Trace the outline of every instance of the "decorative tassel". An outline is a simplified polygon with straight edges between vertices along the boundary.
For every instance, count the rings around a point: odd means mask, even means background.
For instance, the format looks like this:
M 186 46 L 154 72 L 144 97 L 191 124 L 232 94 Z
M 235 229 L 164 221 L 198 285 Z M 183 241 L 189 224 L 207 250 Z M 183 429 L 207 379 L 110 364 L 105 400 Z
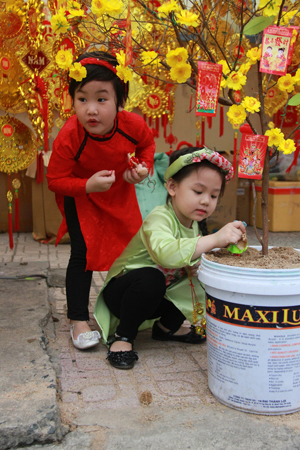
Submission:
M 161 118 L 161 123 L 163 127 L 164 131 L 163 135 L 165 139 L 167 137 L 166 130 L 167 128 L 168 118 L 167 114 L 163 114 Z
M 199 147 L 200 141 L 200 137 L 198 132 L 197 131 L 196 138 L 196 147 Z
M 211 116 L 207 116 L 207 121 L 209 129 L 211 129 L 212 125 L 212 117 Z
M 146 114 L 143 114 L 143 117 L 146 123 L 147 120 L 147 118 Z
M 15 200 L 15 228 L 14 226 L 15 231 L 19 231 L 19 204 L 18 191 L 21 186 L 21 182 L 20 181 L 17 177 L 17 173 L 15 178 L 12 181 L 12 185 L 15 190 L 14 196 Z
M 234 172 L 233 179 L 235 176 L 236 172 L 237 156 L 237 138 L 238 134 L 237 131 L 235 131 L 234 136 L 234 145 L 233 162 L 233 166 Z
M 12 205 L 13 195 L 10 189 L 10 175 L 9 178 L 9 189 L 7 193 L 8 207 L 8 225 L 9 239 L 9 243 L 10 249 L 13 249 L 14 246 L 13 241 L 13 234 L 12 215 Z
M 159 117 L 156 117 L 156 127 L 157 137 L 159 137 L 159 128 L 160 122 Z
M 223 136 L 224 130 L 224 112 L 223 105 L 221 105 L 220 108 L 220 132 L 219 137 Z
M 201 146 L 204 146 L 205 144 L 205 117 L 202 117 L 201 130 Z
M 148 122 L 150 128 L 152 125 L 152 117 L 148 117 Z
M 192 281 L 192 276 L 189 271 L 188 273 L 188 277 L 190 284 L 191 290 L 191 294 L 193 306 L 193 324 L 195 327 L 196 333 L 205 337 L 206 335 L 205 325 L 205 321 L 201 320 L 201 326 L 197 325 L 198 321 L 198 315 L 200 316 L 204 314 L 204 309 L 200 302 L 199 301 L 196 294 L 195 288 Z

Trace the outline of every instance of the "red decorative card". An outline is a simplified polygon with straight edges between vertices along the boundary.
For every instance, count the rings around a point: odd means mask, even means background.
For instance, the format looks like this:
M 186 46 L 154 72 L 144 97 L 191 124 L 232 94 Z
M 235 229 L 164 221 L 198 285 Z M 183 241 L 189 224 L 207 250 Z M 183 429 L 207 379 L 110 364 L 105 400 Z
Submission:
M 198 66 L 197 88 L 196 95 L 196 109 L 195 107 L 196 116 L 209 116 L 214 117 L 217 113 L 217 109 L 221 79 L 222 75 L 222 65 L 209 62 L 198 61 Z
M 266 73 L 282 76 L 286 75 L 289 56 L 291 41 L 293 33 L 293 28 L 279 27 L 274 25 L 268 27 L 264 30 L 262 44 L 262 50 L 260 64 L 260 71 Z
M 239 178 L 257 179 L 259 180 L 262 178 L 262 174 L 264 163 L 265 156 L 267 148 L 268 140 L 268 136 L 261 135 L 247 134 L 243 134 L 241 140 L 239 156 L 238 175 Z

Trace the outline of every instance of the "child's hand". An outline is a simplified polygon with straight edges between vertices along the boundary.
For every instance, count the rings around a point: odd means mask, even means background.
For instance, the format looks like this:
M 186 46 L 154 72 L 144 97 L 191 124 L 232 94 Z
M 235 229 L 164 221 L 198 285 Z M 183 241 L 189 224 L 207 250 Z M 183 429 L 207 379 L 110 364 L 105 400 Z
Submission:
M 132 169 L 129 168 L 124 172 L 123 177 L 124 180 L 129 183 L 132 184 L 140 183 L 142 181 L 146 178 L 147 178 L 148 174 L 147 164 L 143 162 L 143 163 L 137 165 L 137 167 Z
M 115 171 L 103 170 L 96 173 L 88 179 L 88 180 L 86 184 L 86 192 L 87 194 L 95 192 L 104 192 L 110 189 L 111 185 L 115 182 Z
M 224 248 L 225 247 L 230 244 L 235 244 L 241 239 L 243 234 L 247 235 L 246 234 L 246 229 L 242 221 L 236 221 L 234 222 L 229 223 L 223 227 L 217 232 L 213 235 L 216 240 L 216 247 Z
M 198 273 L 197 274 L 200 264 L 200 262 L 192 266 L 186 266 L 186 270 L 188 274 L 191 274 L 191 276 L 196 277 L 197 277 Z

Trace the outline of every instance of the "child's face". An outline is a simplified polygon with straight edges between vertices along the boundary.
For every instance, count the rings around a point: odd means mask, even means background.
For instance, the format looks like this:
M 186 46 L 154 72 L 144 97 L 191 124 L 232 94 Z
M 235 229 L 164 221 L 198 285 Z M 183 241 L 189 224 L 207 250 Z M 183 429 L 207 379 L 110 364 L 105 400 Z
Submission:
M 177 216 L 182 225 L 188 228 L 192 226 L 192 221 L 201 221 L 211 215 L 214 211 L 217 205 L 218 198 L 220 194 L 222 183 L 222 176 L 214 170 L 207 167 L 199 168 L 179 183 L 175 182 L 173 179 L 169 179 L 167 183 L 167 189 L 172 199 L 172 205 Z
M 104 135 L 109 133 L 113 130 L 114 122 L 117 113 L 116 104 L 116 95 L 112 83 L 105 81 L 90 81 L 81 88 L 75 91 L 73 107 L 79 121 L 88 132 L 98 135 Z

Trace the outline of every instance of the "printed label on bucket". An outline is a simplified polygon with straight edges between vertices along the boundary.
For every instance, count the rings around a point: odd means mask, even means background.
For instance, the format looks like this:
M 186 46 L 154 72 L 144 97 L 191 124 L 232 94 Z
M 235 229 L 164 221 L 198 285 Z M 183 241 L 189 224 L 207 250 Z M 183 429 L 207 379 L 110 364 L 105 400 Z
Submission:
M 300 306 L 268 307 L 237 304 L 215 298 L 207 294 L 206 298 L 207 310 L 207 332 L 209 375 L 209 386 L 213 394 L 222 402 L 232 407 L 249 412 L 264 414 L 280 414 L 300 410 Z

